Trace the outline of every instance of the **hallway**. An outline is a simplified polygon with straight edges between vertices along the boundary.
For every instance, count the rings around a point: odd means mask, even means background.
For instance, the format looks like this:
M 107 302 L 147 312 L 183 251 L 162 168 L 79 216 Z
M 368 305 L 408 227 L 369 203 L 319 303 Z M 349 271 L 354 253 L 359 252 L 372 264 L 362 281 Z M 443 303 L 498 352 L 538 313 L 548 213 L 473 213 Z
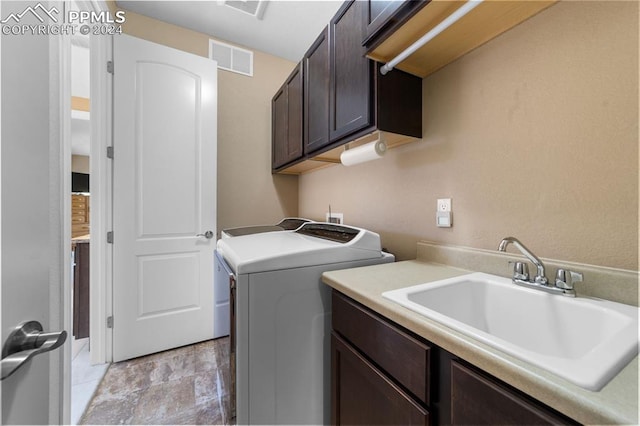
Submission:
M 230 424 L 228 406 L 230 393 L 229 384 L 229 338 L 225 337 L 113 364 L 109 368 L 79 424 L 217 424 Z

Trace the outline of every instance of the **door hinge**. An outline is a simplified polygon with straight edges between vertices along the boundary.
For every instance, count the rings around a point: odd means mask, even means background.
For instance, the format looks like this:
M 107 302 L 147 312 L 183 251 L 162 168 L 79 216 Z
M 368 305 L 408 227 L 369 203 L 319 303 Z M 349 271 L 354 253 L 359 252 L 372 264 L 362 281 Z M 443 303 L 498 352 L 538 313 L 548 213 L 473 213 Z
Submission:
M 114 65 L 113 61 L 107 61 L 107 72 L 111 74 L 114 74 Z
M 106 149 L 107 158 L 112 159 L 114 158 L 114 150 L 113 146 L 108 146 Z
M 109 231 L 108 233 L 107 231 L 107 243 L 112 244 L 113 242 L 113 231 Z
M 109 316 L 107 318 L 106 325 L 107 323 L 107 328 L 113 328 L 113 316 Z

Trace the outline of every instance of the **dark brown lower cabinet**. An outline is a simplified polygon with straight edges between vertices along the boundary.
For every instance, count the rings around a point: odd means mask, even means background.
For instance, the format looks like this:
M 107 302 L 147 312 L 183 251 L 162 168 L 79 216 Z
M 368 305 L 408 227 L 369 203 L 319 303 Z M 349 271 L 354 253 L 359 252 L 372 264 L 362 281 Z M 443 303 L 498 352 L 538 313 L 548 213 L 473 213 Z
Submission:
M 80 241 L 75 243 L 74 265 L 73 322 L 73 334 L 75 339 L 79 339 L 89 337 L 90 294 L 89 289 L 90 257 L 90 245 L 89 241 Z
M 458 425 L 466 425 L 470 424 L 481 425 L 537 425 L 564 424 L 566 420 L 555 415 L 534 403 L 516 395 L 511 390 L 506 388 L 468 367 L 456 361 L 451 361 L 451 424 Z
M 415 401 L 354 349 L 333 332 L 332 339 L 332 424 L 359 425 L 430 425 L 428 411 Z
M 427 424 L 440 425 L 511 425 L 578 424 L 578 423 L 439 347 L 342 294 L 334 290 L 332 298 L 332 425 L 390 424 L 401 425 Z

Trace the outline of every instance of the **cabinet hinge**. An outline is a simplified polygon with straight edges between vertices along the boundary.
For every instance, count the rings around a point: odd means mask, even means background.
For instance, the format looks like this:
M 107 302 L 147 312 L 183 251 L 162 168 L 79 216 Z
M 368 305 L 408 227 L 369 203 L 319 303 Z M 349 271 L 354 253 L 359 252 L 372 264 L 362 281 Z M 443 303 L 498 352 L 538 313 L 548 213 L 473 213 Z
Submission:
M 114 150 L 113 146 L 108 146 L 106 149 L 107 158 L 112 159 L 114 158 Z
M 113 231 L 109 231 L 108 233 L 107 231 L 107 243 L 112 244 L 113 242 Z
M 113 328 L 113 316 L 109 316 L 106 321 L 107 327 L 108 328 Z
M 107 61 L 107 72 L 111 74 L 114 74 L 114 65 L 113 61 Z

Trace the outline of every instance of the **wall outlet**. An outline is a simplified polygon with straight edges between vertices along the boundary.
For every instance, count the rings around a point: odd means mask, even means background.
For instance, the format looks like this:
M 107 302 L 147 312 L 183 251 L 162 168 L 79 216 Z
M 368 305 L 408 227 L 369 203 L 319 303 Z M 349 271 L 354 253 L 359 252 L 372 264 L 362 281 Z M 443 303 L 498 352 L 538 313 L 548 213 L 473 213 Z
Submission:
M 448 212 L 452 211 L 451 204 L 451 198 L 446 198 L 444 199 L 438 199 L 437 202 L 437 211 L 440 212 Z
M 338 213 L 332 212 L 330 213 L 326 213 L 326 222 L 331 223 L 339 224 L 343 224 L 344 222 L 342 213 Z

